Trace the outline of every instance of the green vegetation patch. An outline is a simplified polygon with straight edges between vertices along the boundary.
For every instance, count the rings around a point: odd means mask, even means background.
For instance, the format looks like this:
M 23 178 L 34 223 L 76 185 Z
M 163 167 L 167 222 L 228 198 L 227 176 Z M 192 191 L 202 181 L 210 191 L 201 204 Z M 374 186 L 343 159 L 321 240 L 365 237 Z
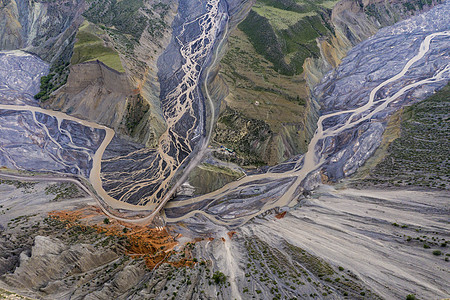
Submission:
M 90 22 L 97 24 L 102 24 L 108 27 L 112 27 L 121 33 L 131 35 L 134 39 L 138 40 L 146 26 L 146 18 L 137 11 L 144 6 L 143 0 L 129 0 L 125 1 L 109 0 L 91 0 L 88 10 L 83 14 Z
M 217 158 L 222 159 L 229 160 L 245 166 L 255 165 L 256 166 L 264 165 L 265 163 L 259 159 L 259 155 L 255 151 L 255 144 L 261 144 L 271 137 L 271 131 L 269 125 L 263 121 L 254 119 L 250 119 L 227 107 L 227 110 L 222 113 L 218 120 L 215 131 L 214 141 L 222 145 L 227 145 L 231 150 L 236 152 L 238 156 L 232 155 L 226 155 L 224 156 L 219 153 L 214 154 Z
M 288 29 L 289 27 L 294 25 L 305 17 L 308 16 L 313 16 L 317 14 L 314 12 L 299 13 L 299 12 L 292 11 L 280 9 L 275 7 L 258 4 L 256 4 L 253 8 L 254 11 L 263 17 L 269 20 L 270 24 L 272 25 L 275 30 L 279 30 Z
M 22 192 L 25 193 L 32 193 L 34 192 L 34 188 L 37 183 L 37 182 L 20 181 L 14 180 L 5 180 L 1 179 L 0 181 L 0 185 L 1 184 L 13 185 L 16 189 L 23 189 Z
M 217 271 L 213 274 L 212 278 L 217 285 L 222 285 L 226 283 L 227 279 L 226 275 L 223 275 L 225 274 L 219 271 Z
M 257 52 L 262 55 L 268 60 L 273 63 L 274 69 L 284 75 L 293 75 L 293 70 L 286 64 L 280 43 L 273 28 L 270 24 L 267 19 L 252 10 L 244 21 L 240 23 L 239 27 L 248 37 Z
M 123 47 L 124 52 L 131 53 L 137 43 L 145 30 L 153 37 L 159 38 L 163 36 L 163 32 L 170 26 L 165 22 L 165 18 L 169 11 L 170 7 L 169 5 L 161 2 L 157 2 L 150 6 L 142 0 L 89 0 L 89 6 L 84 15 L 86 19 L 93 23 L 98 25 L 102 29 L 106 31 L 109 36 L 113 39 L 115 43 Z
M 84 196 L 85 195 L 74 183 L 70 183 L 66 182 L 67 183 L 60 183 L 52 184 L 46 187 L 45 190 L 45 194 L 48 195 L 55 195 L 55 198 L 51 201 L 58 201 L 64 199 L 70 199 Z
M 148 112 L 150 108 L 149 104 L 144 100 L 140 94 L 131 96 L 127 100 L 127 108 L 125 117 L 123 122 L 129 135 L 134 136 L 141 134 L 139 124 L 143 121 L 145 116 Z
M 17 293 L 10 292 L 6 290 L 0 288 L 0 299 L 5 299 L 26 300 L 31 300 L 31 298 L 30 298 L 16 294 Z
M 244 174 L 243 173 L 235 171 L 229 168 L 222 166 L 214 165 L 205 163 L 199 166 L 201 169 L 209 171 L 223 174 L 234 177 L 238 178 L 242 176 Z
M 106 65 L 120 72 L 125 72 L 118 53 L 113 49 L 104 45 L 104 41 L 96 34 L 100 33 L 96 26 L 85 21 L 79 30 L 76 36 L 76 42 L 74 48 L 71 64 L 77 64 L 89 61 L 98 60 L 102 62 Z
M 432 0 L 410 0 L 404 3 L 403 2 L 404 7 L 409 11 L 411 11 L 422 10 L 425 5 L 429 5 L 428 6 L 432 4 Z M 439 0 L 438 2 L 440 2 Z
M 40 91 L 33 97 L 38 100 L 43 101 L 47 101 L 52 93 L 64 85 L 67 81 L 69 73 L 69 63 L 67 62 L 60 61 L 54 64 L 53 64 L 48 75 L 40 77 Z
M 315 2 L 307 1 L 281 0 L 283 1 L 265 0 L 258 0 L 254 6 L 248 16 L 238 27 L 245 32 L 254 46 L 256 51 L 274 64 L 274 68 L 282 74 L 287 75 L 299 74 L 303 72 L 303 64 L 306 58 L 311 57 L 318 57 L 319 53 L 319 49 L 316 44 L 316 38 L 333 34 L 333 29 L 329 20 L 330 10 L 337 1 L 319 1 Z

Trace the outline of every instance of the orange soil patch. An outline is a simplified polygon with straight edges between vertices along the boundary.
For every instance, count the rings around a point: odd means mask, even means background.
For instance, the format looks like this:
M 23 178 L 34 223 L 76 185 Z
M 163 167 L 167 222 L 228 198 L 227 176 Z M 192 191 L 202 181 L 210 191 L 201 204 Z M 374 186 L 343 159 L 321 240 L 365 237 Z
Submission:
M 128 242 L 127 249 L 123 252 L 133 258 L 143 258 L 148 268 L 153 268 L 165 261 L 175 252 L 173 249 L 178 244 L 175 239 L 168 231 L 167 227 L 151 228 L 147 226 L 143 226 L 131 224 L 112 219 L 107 218 L 100 208 L 93 206 L 88 206 L 72 211 L 54 211 L 49 213 L 50 218 L 54 218 L 66 223 L 66 227 L 79 226 L 91 227 L 97 230 L 97 232 L 120 237 L 126 237 Z M 189 259 L 191 255 L 185 251 L 185 256 L 182 260 L 170 263 L 175 266 L 179 267 L 192 265 L 193 261 Z
M 280 213 L 275 216 L 277 219 L 281 219 L 284 218 L 287 212 L 285 211 L 281 213 Z
M 234 235 L 235 233 L 236 235 L 236 231 L 231 231 L 227 233 L 230 239 L 231 240 Z

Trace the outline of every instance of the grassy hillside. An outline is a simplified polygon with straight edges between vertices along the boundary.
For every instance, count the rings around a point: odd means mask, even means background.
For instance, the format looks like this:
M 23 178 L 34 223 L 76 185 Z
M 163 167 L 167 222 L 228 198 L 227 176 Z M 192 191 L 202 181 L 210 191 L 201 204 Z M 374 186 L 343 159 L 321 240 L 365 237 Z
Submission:
M 450 84 L 426 100 L 408 107 L 403 111 L 400 136 L 389 145 L 387 155 L 361 180 L 361 184 L 365 185 L 388 186 L 414 186 L 444 189 L 450 189 L 450 120 L 448 112 L 450 111 Z M 356 179 L 363 177 L 359 173 Z
M 294 155 L 305 151 L 307 147 L 307 139 L 305 131 L 304 117 L 307 112 L 306 101 L 308 95 L 306 83 L 302 76 L 304 60 L 308 57 L 318 57 L 319 50 L 316 44 L 316 37 L 333 34 L 329 24 L 330 8 L 338 1 L 257 0 L 247 17 L 230 36 L 227 52 L 221 63 L 221 74 L 230 89 L 230 93 L 226 100 L 226 105 L 219 118 L 215 133 L 215 142 L 235 150 L 237 157 L 233 160 L 242 165 L 274 164 Z M 226 121 L 232 118 L 234 126 L 229 126 Z
M 280 1 L 276 0 L 258 0 L 246 20 L 239 25 L 239 28 L 245 32 L 249 37 L 257 52 L 273 63 L 276 70 L 285 75 L 292 75 L 302 73 L 304 60 L 308 57 L 317 57 L 320 51 L 316 45 L 316 38 L 328 35 L 333 32 L 329 22 L 330 9 L 339 1 L 305 1 L 284 0 Z
M 103 32 L 94 25 L 86 21 L 85 21 L 78 31 L 71 61 L 71 64 L 76 64 L 89 61 L 98 60 L 102 62 L 106 65 L 120 72 L 124 72 L 124 69 L 120 60 L 118 53 L 113 49 L 104 45 L 104 41 L 98 36 Z

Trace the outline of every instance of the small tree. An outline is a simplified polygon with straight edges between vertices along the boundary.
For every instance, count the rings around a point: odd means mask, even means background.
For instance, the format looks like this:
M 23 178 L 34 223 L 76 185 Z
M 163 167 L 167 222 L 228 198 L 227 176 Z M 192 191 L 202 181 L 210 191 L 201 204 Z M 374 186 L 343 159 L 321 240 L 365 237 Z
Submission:
M 406 300 L 416 300 L 416 298 L 414 294 L 409 294 L 408 296 L 407 294 Z
M 212 278 L 216 284 L 220 284 L 220 285 L 225 283 L 226 281 L 226 275 L 219 271 L 217 271 L 213 274 Z
M 109 224 L 110 222 L 111 221 L 107 218 L 106 218 L 103 220 L 104 224 Z

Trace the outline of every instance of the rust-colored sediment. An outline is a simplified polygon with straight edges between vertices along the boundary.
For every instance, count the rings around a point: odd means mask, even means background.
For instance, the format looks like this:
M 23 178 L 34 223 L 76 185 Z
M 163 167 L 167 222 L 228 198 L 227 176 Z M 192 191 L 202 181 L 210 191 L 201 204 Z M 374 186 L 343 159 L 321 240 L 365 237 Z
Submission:
M 131 224 L 108 218 L 99 207 L 93 206 L 87 206 L 80 209 L 69 211 L 54 211 L 49 213 L 50 218 L 54 218 L 66 223 L 66 227 L 79 226 L 83 226 L 93 228 L 97 230 L 97 232 L 119 237 L 127 237 L 128 245 L 125 253 L 133 258 L 143 258 L 148 268 L 153 268 L 168 260 L 171 255 L 175 253 L 174 248 L 178 244 L 174 237 L 169 232 L 167 227 L 160 227 L 152 228 L 148 226 L 143 226 Z M 184 259 L 168 262 L 177 267 L 188 266 L 195 264 L 192 260 L 190 252 L 185 248 Z
M 232 237 L 236 234 L 236 231 L 231 231 L 227 233 L 231 241 Z
M 280 213 L 275 216 L 277 219 L 281 219 L 284 218 L 287 212 L 285 211 L 281 213 Z

